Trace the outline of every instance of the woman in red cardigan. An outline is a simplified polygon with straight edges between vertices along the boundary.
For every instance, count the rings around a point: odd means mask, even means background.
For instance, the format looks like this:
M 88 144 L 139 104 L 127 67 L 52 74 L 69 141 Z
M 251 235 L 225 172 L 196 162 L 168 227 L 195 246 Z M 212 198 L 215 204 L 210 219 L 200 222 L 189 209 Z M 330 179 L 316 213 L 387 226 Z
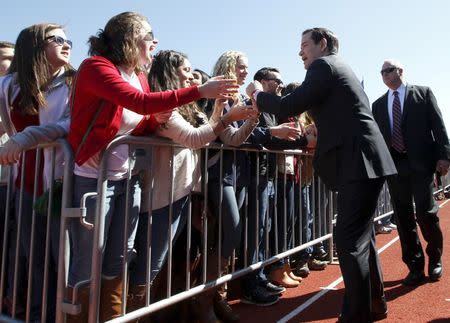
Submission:
M 71 123 L 68 138 L 75 155 L 73 206 L 78 207 L 84 194 L 97 191 L 98 170 L 100 165 L 100 153 L 116 136 L 128 134 L 141 135 L 150 133 L 161 123 L 166 122 L 172 109 L 203 97 L 215 97 L 224 98 L 238 90 L 233 80 L 227 80 L 222 77 L 216 78 L 202 85 L 171 91 L 150 93 L 150 89 L 143 71 L 151 62 L 152 53 L 158 42 L 146 17 L 132 12 L 124 12 L 111 18 L 103 30 L 89 39 L 91 57 L 85 60 L 80 66 L 72 98 Z M 123 291 L 122 270 L 123 263 L 132 252 L 138 219 L 141 192 L 137 175 L 132 176 L 130 182 L 130 198 L 126 201 L 128 166 L 128 145 L 118 145 L 108 157 L 107 172 L 108 181 L 106 194 L 104 242 L 102 272 L 100 312 L 100 321 L 110 320 L 121 315 L 122 295 Z M 81 225 L 79 219 L 75 219 L 71 222 L 70 229 L 72 251 L 68 283 L 70 294 L 77 283 L 90 279 L 91 271 L 93 231 Z M 82 310 L 79 316 L 68 316 L 68 322 L 83 322 L 87 320 L 89 297 L 89 287 L 79 289 L 78 299 L 81 303 Z M 88 199 L 86 221 L 95 223 L 95 199 Z M 128 208 L 128 223 L 125 223 L 125 213 Z M 124 238 L 128 249 L 123 251 Z M 125 239 L 123 229 L 128 228 Z

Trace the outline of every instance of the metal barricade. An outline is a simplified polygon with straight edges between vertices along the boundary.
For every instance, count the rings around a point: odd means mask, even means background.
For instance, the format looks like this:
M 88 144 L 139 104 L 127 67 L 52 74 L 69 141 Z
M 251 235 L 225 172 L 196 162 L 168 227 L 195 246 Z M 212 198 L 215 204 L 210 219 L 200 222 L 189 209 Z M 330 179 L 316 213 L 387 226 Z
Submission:
M 56 313 L 56 296 L 61 292 L 57 288 L 57 275 L 65 280 L 65 268 L 57 269 L 57 257 L 61 260 L 69 255 L 63 248 L 57 249 L 66 242 L 67 237 L 62 229 L 60 236 L 60 218 L 52 212 L 52 204 L 56 207 L 59 197 L 54 196 L 56 180 L 62 175 L 62 157 L 66 162 L 64 173 L 64 182 L 66 189 L 71 187 L 72 169 L 69 162 L 73 159 L 71 148 L 64 138 L 56 141 L 24 152 L 21 156 L 22 161 L 28 156 L 35 154 L 36 163 L 22 162 L 20 174 L 18 176 L 16 165 L 9 166 L 9 179 L 7 184 L 5 208 L 1 218 L 2 223 L 1 254 L 0 296 L 2 303 L 0 310 L 0 320 L 5 322 L 30 321 L 54 321 Z M 47 208 L 39 213 L 35 210 L 35 200 L 43 193 L 41 185 L 46 182 L 48 194 Z M 44 178 L 43 168 L 47 168 L 45 173 L 48 178 Z M 63 206 L 68 202 L 63 198 Z M 66 192 L 65 196 L 71 195 L 71 192 Z
M 103 253 L 105 249 L 105 215 L 107 211 L 108 162 L 111 152 L 119 145 L 129 145 L 128 173 L 126 174 L 125 203 L 130 202 L 131 181 L 138 172 L 144 172 L 146 193 L 147 225 L 145 229 L 145 241 L 150 242 L 154 233 L 168 237 L 166 258 L 167 274 L 162 278 L 166 285 L 164 299 L 154 300 L 152 294 L 151 267 L 152 244 L 148 245 L 136 255 L 145 259 L 145 300 L 140 308 L 127 313 L 128 282 L 130 277 L 130 264 L 136 256 L 127 244 L 128 224 L 131 210 L 127 207 L 123 215 L 124 219 L 121 272 L 122 289 L 121 302 L 121 316 L 109 322 L 129 322 L 145 316 L 255 271 L 298 253 L 321 242 L 328 241 L 329 258 L 333 257 L 333 223 L 336 217 L 336 194 L 328 190 L 320 180 L 302 169 L 307 163 L 298 165 L 300 172 L 292 174 L 286 170 L 287 158 L 302 161 L 310 160 L 313 156 L 300 151 L 277 151 L 247 147 L 234 148 L 212 143 L 202 150 L 196 163 L 201 163 L 201 190 L 200 204 L 192 205 L 193 195 L 188 193 L 186 224 L 179 224 L 186 229 L 183 257 L 185 261 L 181 277 L 184 281 L 181 287 L 173 284 L 175 278 L 172 274 L 175 259 L 171 222 L 179 217 L 173 205 L 177 202 L 175 193 L 180 183 L 173 176 L 178 153 L 185 148 L 162 138 L 122 136 L 113 140 L 101 154 L 101 163 L 98 171 L 97 190 L 84 195 L 79 207 L 73 207 L 73 176 L 74 162 L 71 149 L 64 139 L 37 149 L 36 174 L 40 167 L 39 161 L 42 148 L 53 148 L 52 164 L 55 169 L 55 147 L 63 151 L 65 161 L 61 216 L 58 220 L 59 228 L 57 276 L 49 276 L 47 268 L 43 274 L 42 302 L 39 319 L 45 321 L 49 315 L 55 315 L 55 322 L 63 322 L 67 314 L 76 315 L 82 311 L 88 311 L 89 322 L 94 323 L 98 321 L 101 297 Z M 239 220 L 242 227 L 241 241 L 228 260 L 221 258 L 224 247 L 223 242 L 228 233 L 223 225 L 227 215 L 222 209 L 225 198 L 224 186 L 231 186 L 235 193 L 242 188 L 236 181 L 225 185 L 223 181 L 225 160 L 228 155 L 234 163 L 239 156 L 244 156 L 252 167 L 241 174 L 251 177 L 244 188 L 245 197 L 240 206 Z M 23 318 L 18 312 L 19 302 L 22 293 L 17 286 L 21 281 L 17 275 L 8 280 L 7 273 L 8 243 L 19 244 L 22 230 L 18 229 L 14 240 L 10 239 L 11 211 L 14 180 L 12 171 L 8 184 L 2 243 L 2 255 L 0 283 L 0 297 L 7 296 L 6 289 L 12 287 L 11 313 L 5 313 L 0 308 L 0 320 L 12 322 L 22 319 L 30 322 L 32 313 L 31 303 L 33 288 L 28 284 Z M 93 231 L 93 239 L 90 278 L 73 286 L 73 293 L 67 301 L 65 295 L 71 248 L 67 232 L 72 221 L 80 221 L 85 228 Z M 166 162 L 170 175 L 166 180 L 168 205 L 166 233 L 154 232 L 152 198 L 159 188 L 153 183 L 157 170 L 154 166 L 159 146 L 170 150 L 170 156 Z M 385 185 L 380 196 L 375 221 L 392 213 L 388 191 Z M 263 203 L 268 203 L 258 191 L 266 185 L 273 185 L 273 206 L 269 203 L 263 215 L 258 212 Z M 44 254 L 44 269 L 48 267 L 51 260 L 50 221 L 47 221 Z M 89 284 L 89 309 L 82 308 L 77 298 L 79 289 Z M 95 198 L 95 223 L 86 222 L 86 200 Z M 190 258 L 196 251 L 195 246 L 201 264 L 200 275 L 191 268 Z M 23 213 L 24 193 L 20 190 L 16 194 L 17 215 Z M 218 166 L 218 181 L 214 182 L 209 165 L 213 159 Z M 19 271 L 19 248 L 15 248 L 13 274 Z M 211 190 L 217 190 L 218 208 L 210 201 Z M 31 230 L 30 254 L 41 247 L 33 244 L 35 232 Z M 27 280 L 33 281 L 33 261 L 29 261 Z M 36 175 L 32 203 L 37 199 L 39 179 Z M 201 232 L 200 243 L 194 245 L 192 238 L 194 232 Z M 51 295 L 56 297 L 55 309 L 50 309 L 48 300 Z M 56 292 L 49 292 L 47 286 L 52 283 L 57 283 Z M 304 214 L 303 203 L 309 203 L 311 214 Z M 277 159 L 273 170 L 268 162 L 269 157 Z M 267 161 L 266 173 L 262 174 L 260 165 Z M 22 170 L 21 184 L 23 188 L 26 169 Z M 18 215 L 16 227 L 20 229 L 22 217 Z M 232 175 L 237 176 L 240 170 L 232 167 Z M 305 202 L 303 194 L 309 194 L 310 202 Z M 311 236 L 306 236 L 305 226 L 311 230 Z M 228 272 L 222 272 L 225 265 L 232 269 Z M 53 171 L 49 182 L 53 183 L 54 175 Z M 261 248 L 265 249 L 263 255 L 259 256 Z M 216 240 L 212 249 L 211 239 Z M 49 220 L 51 209 L 46 213 Z M 32 210 L 32 219 L 37 217 Z
M 137 257 L 147 257 L 147 274 L 145 303 L 143 307 L 130 313 L 126 313 L 126 298 L 127 284 L 123 283 L 122 306 L 122 317 L 111 320 L 111 322 L 128 322 L 147 315 L 183 300 L 190 298 L 216 286 L 240 277 L 285 258 L 322 241 L 332 239 L 331 225 L 333 199 L 321 183 L 316 183 L 314 179 L 311 185 L 317 190 L 317 198 L 321 200 L 327 197 L 328 204 L 324 205 L 317 200 L 320 207 L 314 214 L 312 229 L 313 235 L 309 242 L 303 243 L 303 224 L 300 216 L 288 218 L 286 212 L 286 206 L 281 207 L 283 213 L 279 218 L 281 222 L 274 225 L 275 241 L 282 241 L 278 248 L 278 252 L 274 252 L 269 237 L 269 230 L 264 228 L 263 243 L 257 233 L 253 235 L 257 253 L 262 242 L 266 247 L 265 258 L 249 263 L 247 254 L 249 240 L 245 231 L 240 250 L 236 250 L 231 259 L 233 271 L 222 275 L 221 268 L 223 259 L 214 257 L 214 253 L 221 255 L 223 235 L 228 233 L 223 230 L 223 214 L 221 206 L 215 211 L 216 219 L 207 217 L 210 202 L 207 198 L 203 199 L 201 214 L 203 231 L 201 244 L 202 264 L 200 279 L 196 286 L 192 285 L 189 263 L 184 267 L 186 280 L 181 291 L 173 293 L 173 250 L 172 239 L 168 239 L 167 270 L 165 298 L 155 302 L 150 296 L 152 287 L 149 274 L 151 265 L 149 256 L 152 251 L 151 245 Z M 98 179 L 96 213 L 94 227 L 94 241 L 91 272 L 89 312 L 89 322 L 97 322 L 100 301 L 102 254 L 104 249 L 105 211 L 105 196 L 107 184 L 107 164 L 109 153 L 119 145 L 126 144 L 150 152 L 154 159 L 153 148 L 160 146 L 171 147 L 172 159 L 167 161 L 167 167 L 174 167 L 174 151 L 185 148 L 174 144 L 167 140 L 157 138 L 129 137 L 117 137 L 105 150 L 103 154 Z M 213 150 L 217 152 L 218 163 L 221 164 L 219 178 L 223 176 L 223 157 L 225 152 L 231 152 L 236 159 L 236 153 L 253 154 L 257 155 L 256 162 L 256 181 L 251 181 L 259 185 L 260 178 L 258 160 L 260 154 L 295 155 L 312 158 L 299 151 L 287 151 L 283 152 L 257 149 L 247 147 L 238 149 L 215 144 L 211 144 L 203 150 L 203 162 L 206 166 Z M 188 213 L 185 226 L 187 231 L 184 255 L 189 260 L 192 244 L 190 237 L 193 224 L 191 199 L 189 199 Z M 173 217 L 179 216 L 173 210 L 175 182 L 173 176 L 169 176 L 168 181 L 170 189 L 167 193 L 170 203 L 167 219 L 168 223 L 172 222 Z M 258 210 L 259 197 L 250 201 L 247 195 L 243 204 L 242 216 L 245 230 L 247 231 L 249 217 L 257 215 L 247 213 L 249 203 L 255 203 Z M 204 196 L 208 196 L 209 174 L 205 166 L 202 171 L 202 189 Z M 122 282 L 128 282 L 130 258 L 123 257 Z M 149 211 L 147 240 L 152 238 L 152 216 L 151 205 L 148 205 Z M 211 251 L 208 242 L 208 234 L 213 234 L 217 242 L 216 251 Z M 275 187 L 285 185 L 287 180 L 286 175 L 282 178 L 276 177 L 273 182 Z M 217 182 L 219 194 L 219 206 L 223 201 L 223 180 Z M 212 279 L 209 268 L 212 259 L 216 261 L 213 265 L 217 274 Z M 151 186 L 148 190 L 149 201 L 158 187 Z M 211 231 L 209 220 L 217 220 L 217 226 Z M 151 179 L 156 170 L 146 164 L 151 174 L 147 176 Z M 256 231 L 260 231 L 260 224 L 256 220 Z M 131 163 L 127 179 L 131 179 Z M 170 224 L 167 236 L 172 236 Z M 287 195 L 277 189 L 276 194 Z M 286 198 L 280 199 L 280 203 L 286 203 Z M 121 253 L 126 254 L 125 244 Z M 280 239 L 276 236 L 280 233 L 284 236 Z M 238 258 L 240 265 L 234 264 Z M 301 204 L 301 196 L 297 197 Z M 130 149 L 130 155 L 135 154 Z M 278 168 L 274 171 L 278 175 Z M 267 213 L 266 218 L 272 216 Z M 294 225 L 298 230 L 294 231 Z

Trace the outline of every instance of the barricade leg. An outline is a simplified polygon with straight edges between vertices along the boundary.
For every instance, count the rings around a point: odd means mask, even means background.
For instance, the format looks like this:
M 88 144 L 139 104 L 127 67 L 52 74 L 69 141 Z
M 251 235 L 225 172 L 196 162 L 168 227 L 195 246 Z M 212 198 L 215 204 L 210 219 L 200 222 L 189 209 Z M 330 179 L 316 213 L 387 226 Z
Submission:
M 90 291 L 89 287 L 83 287 L 78 289 L 77 296 L 77 303 L 80 307 L 81 311 L 78 315 L 72 315 L 66 314 L 66 323 L 84 323 L 88 321 L 89 298 Z M 71 287 L 67 287 L 67 298 L 70 303 L 74 303 L 73 294 L 75 290 Z

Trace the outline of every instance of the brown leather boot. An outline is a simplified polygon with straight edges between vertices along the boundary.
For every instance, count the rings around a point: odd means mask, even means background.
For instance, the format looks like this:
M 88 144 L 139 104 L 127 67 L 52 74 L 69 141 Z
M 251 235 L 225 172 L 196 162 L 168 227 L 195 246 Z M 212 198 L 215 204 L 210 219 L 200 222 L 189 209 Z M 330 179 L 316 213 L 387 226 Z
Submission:
M 239 316 L 234 312 L 230 306 L 227 301 L 227 283 L 226 283 L 219 286 L 216 293 L 214 297 L 214 310 L 216 314 L 223 322 L 228 323 L 232 323 L 239 322 L 240 320 Z
M 79 288 L 76 297 L 76 304 L 79 304 L 81 307 L 81 311 L 78 315 L 74 315 L 66 314 L 66 323 L 84 323 L 88 322 L 89 302 L 89 298 L 90 290 L 88 286 L 83 288 Z M 71 287 L 67 287 L 67 299 L 72 305 L 75 301 L 73 298 L 73 293 L 74 289 Z
M 128 313 L 144 307 L 146 303 L 146 296 L 147 286 L 145 285 L 130 285 L 129 288 L 127 297 L 127 301 L 126 312 Z M 132 322 L 137 323 L 143 321 L 140 319 L 137 320 Z
M 197 317 L 199 323 L 208 323 L 221 322 L 216 315 L 216 313 L 214 310 L 214 299 L 217 292 L 217 287 L 202 293 L 197 296 L 197 305 L 194 311 Z M 208 255 L 207 272 L 207 282 L 217 278 L 218 270 L 218 265 L 219 257 L 215 251 Z M 220 272 L 224 272 L 224 268 L 228 268 L 228 259 L 221 257 L 220 256 L 221 264 Z
M 213 289 L 202 293 L 197 296 L 197 302 L 195 312 L 198 322 L 199 323 L 219 323 L 221 322 L 217 317 L 214 311 L 213 301 L 215 290 Z
M 121 275 L 112 279 L 102 279 L 101 286 L 101 290 L 100 309 L 99 318 L 100 322 L 108 321 L 114 318 L 120 317 L 122 313 L 122 303 L 123 285 L 122 287 L 123 280 Z
M 217 316 L 225 323 L 230 323 L 239 322 L 240 320 L 239 316 L 235 313 L 234 313 L 232 309 L 229 305 L 227 301 L 228 287 L 228 283 L 223 284 L 218 286 L 214 298 L 214 310 Z M 229 260 L 228 258 L 221 257 L 221 269 L 222 275 L 228 274 Z
M 294 288 L 298 286 L 299 282 L 295 280 L 294 280 L 290 277 L 289 276 L 284 267 L 283 267 L 276 269 L 269 274 L 269 279 L 277 285 L 282 286 L 288 288 Z
M 290 278 L 294 280 L 299 282 L 299 284 L 302 280 L 302 277 L 298 276 L 295 275 L 292 271 L 289 263 L 286 262 L 284 265 L 284 268 Z

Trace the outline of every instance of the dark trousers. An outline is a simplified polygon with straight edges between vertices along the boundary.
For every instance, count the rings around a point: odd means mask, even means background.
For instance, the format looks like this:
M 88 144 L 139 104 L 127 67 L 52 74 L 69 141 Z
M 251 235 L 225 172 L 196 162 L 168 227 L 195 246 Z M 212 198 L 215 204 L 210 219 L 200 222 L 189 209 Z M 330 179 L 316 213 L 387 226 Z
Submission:
M 340 185 L 338 196 L 338 214 L 336 226 L 336 246 L 345 286 L 344 300 L 341 314 L 344 321 L 353 322 L 372 322 L 371 312 L 385 312 L 383 279 L 375 243 L 375 236 L 373 228 L 374 212 L 376 208 L 378 196 L 384 182 L 384 178 L 368 179 L 351 182 Z
M 424 255 L 417 231 L 416 218 L 424 238 L 427 243 L 426 251 L 431 261 L 439 261 L 442 255 L 443 243 L 443 235 L 439 224 L 438 211 L 438 206 L 433 197 L 433 174 L 429 173 L 412 171 L 409 166 L 409 162 L 407 158 L 402 158 L 393 154 L 394 160 L 398 171 L 398 175 L 388 178 L 388 183 L 402 249 L 402 259 L 408 267 L 410 271 L 423 271 L 425 262 Z M 416 212 L 414 216 L 413 201 L 415 202 Z

